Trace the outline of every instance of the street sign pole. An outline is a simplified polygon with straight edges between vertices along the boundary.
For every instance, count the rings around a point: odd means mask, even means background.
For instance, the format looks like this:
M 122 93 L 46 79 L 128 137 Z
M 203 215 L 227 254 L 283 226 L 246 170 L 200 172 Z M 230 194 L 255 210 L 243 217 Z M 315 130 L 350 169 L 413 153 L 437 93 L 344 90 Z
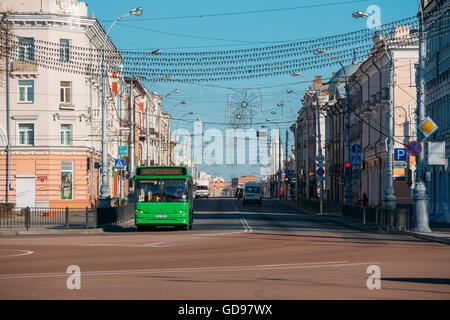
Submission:
M 428 202 L 430 198 L 428 196 L 424 179 L 424 158 L 425 152 L 421 152 L 417 157 L 416 178 L 416 182 L 413 199 L 414 203 L 413 207 L 413 211 L 415 218 L 415 225 L 412 229 L 417 232 L 431 232 L 429 224 Z M 416 86 L 417 88 L 417 122 L 418 126 L 424 121 L 426 112 L 425 111 L 425 71 L 424 73 L 425 65 L 425 60 L 424 60 L 426 52 L 425 41 L 423 33 L 423 11 L 424 1 L 420 0 L 419 27 L 419 61 L 417 82 Z M 423 146 L 424 136 L 419 127 L 417 133 L 418 140 Z

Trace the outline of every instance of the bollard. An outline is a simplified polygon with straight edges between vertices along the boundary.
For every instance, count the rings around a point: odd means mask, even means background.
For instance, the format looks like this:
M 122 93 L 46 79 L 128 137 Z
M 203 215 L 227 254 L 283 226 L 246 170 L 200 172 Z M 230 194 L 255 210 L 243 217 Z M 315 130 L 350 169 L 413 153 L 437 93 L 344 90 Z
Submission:
M 93 209 L 93 227 L 96 228 L 97 228 L 97 214 L 98 214 L 97 210 L 97 206 L 96 205 Z
M 25 226 L 27 231 L 29 230 L 30 220 L 30 208 L 27 206 L 25 214 Z
M 65 225 L 66 229 L 69 229 L 69 209 L 70 208 L 66 207 L 65 212 Z
M 88 208 L 86 205 L 86 212 L 85 210 L 86 214 L 86 218 L 85 216 L 86 220 L 86 229 L 88 229 Z

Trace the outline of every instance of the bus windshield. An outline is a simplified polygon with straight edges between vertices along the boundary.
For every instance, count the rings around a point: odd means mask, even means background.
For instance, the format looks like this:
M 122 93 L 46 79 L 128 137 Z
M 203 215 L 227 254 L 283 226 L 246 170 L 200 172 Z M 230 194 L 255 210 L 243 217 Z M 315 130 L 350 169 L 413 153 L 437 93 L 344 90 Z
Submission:
M 187 181 L 184 179 L 151 179 L 147 180 L 136 180 L 136 202 L 184 202 L 188 201 L 187 190 Z

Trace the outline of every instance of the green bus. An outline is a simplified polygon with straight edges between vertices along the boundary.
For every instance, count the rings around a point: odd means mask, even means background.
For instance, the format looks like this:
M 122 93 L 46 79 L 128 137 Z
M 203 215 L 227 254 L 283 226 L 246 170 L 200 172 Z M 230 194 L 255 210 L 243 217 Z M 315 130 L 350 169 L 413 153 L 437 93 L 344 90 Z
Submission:
M 191 230 L 193 221 L 193 183 L 186 166 L 139 166 L 136 168 L 135 181 L 135 224 L 140 232 L 150 227 L 163 226 L 173 226 L 186 230 Z

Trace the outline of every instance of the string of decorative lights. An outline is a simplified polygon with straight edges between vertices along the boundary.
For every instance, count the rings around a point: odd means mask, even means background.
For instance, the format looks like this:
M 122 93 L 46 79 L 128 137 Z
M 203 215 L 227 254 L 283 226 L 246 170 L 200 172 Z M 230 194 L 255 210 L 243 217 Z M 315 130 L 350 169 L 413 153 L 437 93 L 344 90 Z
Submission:
M 349 63 L 355 59 L 362 59 L 368 55 L 372 47 L 373 30 L 367 29 L 355 32 L 296 43 L 291 43 L 269 47 L 213 52 L 202 52 L 166 53 L 161 55 L 144 57 L 142 52 L 131 52 L 109 51 L 105 58 L 107 62 L 107 72 L 115 71 L 120 76 L 129 76 L 133 74 L 145 81 L 151 81 L 156 78 L 162 78 L 161 82 L 191 82 L 195 83 L 240 80 L 285 75 L 293 71 L 302 72 L 328 67 L 338 64 L 336 57 L 343 63 Z M 59 43 L 37 40 L 31 45 L 26 45 L 19 36 L 15 36 L 9 43 L 10 50 L 6 50 L 5 45 L 1 46 L 0 56 L 8 55 L 12 61 L 25 61 L 34 65 L 59 71 L 69 72 L 97 77 L 101 76 L 101 65 L 102 57 L 98 49 L 74 46 L 69 48 L 70 54 L 68 61 L 61 59 L 62 48 Z M 417 24 L 417 18 L 408 18 L 385 25 L 397 34 L 394 40 L 390 42 L 390 46 L 395 47 L 409 46 L 418 43 L 417 35 L 410 35 L 409 30 Z M 434 30 L 426 35 L 428 38 L 440 36 L 442 31 L 450 27 L 442 25 L 441 30 Z M 331 53 L 334 57 L 327 55 L 315 56 L 314 52 L 318 49 L 323 49 Z M 398 25 L 407 21 L 409 25 Z M 164 78 L 163 75 L 170 75 L 170 78 Z M 171 58 L 176 54 L 177 58 Z

